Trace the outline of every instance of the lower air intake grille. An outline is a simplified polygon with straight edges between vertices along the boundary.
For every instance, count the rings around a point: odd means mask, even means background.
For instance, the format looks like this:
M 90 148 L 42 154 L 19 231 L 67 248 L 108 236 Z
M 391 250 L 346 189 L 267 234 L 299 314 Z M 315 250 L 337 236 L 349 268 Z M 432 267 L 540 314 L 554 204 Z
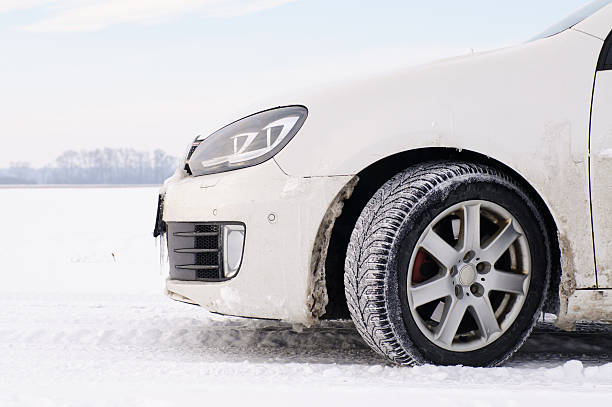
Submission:
M 218 224 L 209 224 L 182 222 L 168 222 L 168 248 L 170 264 L 170 279 L 192 281 L 196 280 L 209 281 L 224 281 L 223 263 L 222 226 Z

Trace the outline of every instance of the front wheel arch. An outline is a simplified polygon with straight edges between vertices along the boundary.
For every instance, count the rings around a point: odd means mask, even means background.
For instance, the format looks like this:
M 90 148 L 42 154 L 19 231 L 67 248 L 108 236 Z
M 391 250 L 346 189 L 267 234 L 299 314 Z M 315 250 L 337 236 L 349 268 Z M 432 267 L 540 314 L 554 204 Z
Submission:
M 348 199 L 344 200 L 342 212 L 334 223 L 325 260 L 325 274 L 328 302 L 323 319 L 350 319 L 344 292 L 344 262 L 351 233 L 361 212 L 375 192 L 386 182 L 398 173 L 411 166 L 430 161 L 443 160 L 459 161 L 490 166 L 506 174 L 534 197 L 535 204 L 543 216 L 550 241 L 550 256 L 552 263 L 550 282 L 543 309 L 545 313 L 558 314 L 560 307 L 559 291 L 561 276 L 561 256 L 557 224 L 548 205 L 537 191 L 523 176 L 501 161 L 474 151 L 440 147 L 433 147 L 405 151 L 384 158 L 371 164 L 357 174 L 358 181 Z
M 551 267 L 549 243 L 542 215 L 533 203 L 533 199 L 510 178 L 494 168 L 455 161 L 435 161 L 408 168 L 384 184 L 369 202 L 361 214 L 352 234 L 346 258 L 344 281 L 351 316 L 359 332 L 372 348 L 395 363 L 404 364 L 425 363 L 492 366 L 502 363 L 520 347 L 532 330 L 540 314 L 548 285 Z M 405 271 L 413 269 L 402 266 L 405 255 L 413 256 L 420 246 L 428 251 L 439 264 L 438 270 L 421 281 L 413 281 L 409 286 L 421 288 L 423 280 L 428 287 L 441 287 L 438 282 L 448 280 L 452 285 L 427 296 L 422 305 L 444 305 L 445 310 L 451 304 L 481 308 L 488 304 L 486 309 L 473 315 L 481 324 L 468 317 L 469 312 L 460 312 L 449 331 L 445 326 L 446 316 L 436 319 L 433 307 L 418 317 L 416 308 L 409 307 L 405 289 Z M 500 273 L 505 275 L 503 285 L 482 283 L 486 288 L 479 299 L 475 295 L 457 293 L 455 289 L 461 286 L 476 285 L 476 261 L 490 261 L 495 269 L 480 275 L 489 280 Z M 534 263 L 534 271 L 519 262 L 511 267 L 511 246 L 516 244 L 522 238 L 535 251 L 526 250 L 528 264 Z M 496 210 L 501 217 L 489 221 L 491 227 L 479 226 L 465 229 L 465 221 L 472 216 L 485 220 L 481 206 L 489 213 Z M 502 301 L 492 308 L 493 296 L 500 291 L 513 292 L 510 307 L 517 312 L 498 315 L 495 310 L 509 309 Z M 517 294 L 514 279 L 508 280 L 511 275 L 515 277 L 530 276 L 531 283 Z M 463 282 L 463 272 L 453 273 L 454 267 L 475 269 L 469 282 Z M 463 218 L 460 229 L 451 233 L 450 223 Z M 434 335 L 428 338 L 417 318 L 428 319 L 426 331 Z M 431 225 L 441 225 L 441 219 L 447 219 L 442 229 L 430 230 Z M 473 211 L 455 210 L 456 205 L 468 205 Z M 496 262 L 504 252 L 508 261 L 506 265 Z M 437 336 L 452 335 L 438 343 Z M 492 251 L 487 248 L 491 238 L 494 242 Z M 422 236 L 434 236 L 433 240 L 427 237 L 421 245 Z M 466 334 L 471 344 L 465 348 Z M 512 231 L 512 239 L 507 238 L 508 230 Z M 496 332 L 487 329 L 495 325 Z M 495 236 L 503 236 L 498 242 Z M 445 348 L 442 341 L 451 347 Z

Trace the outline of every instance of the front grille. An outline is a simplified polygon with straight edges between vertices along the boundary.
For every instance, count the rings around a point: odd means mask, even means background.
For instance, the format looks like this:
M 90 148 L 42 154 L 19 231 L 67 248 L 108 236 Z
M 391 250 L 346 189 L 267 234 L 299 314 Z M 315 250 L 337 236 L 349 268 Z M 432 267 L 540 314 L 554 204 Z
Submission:
M 196 150 L 197 146 L 198 145 L 192 145 L 187 155 L 186 159 L 189 159 L 195 150 Z
M 158 195 L 158 201 L 156 218 L 155 223 L 153 234 L 154 237 L 157 237 L 163 234 L 167 231 L 166 224 L 163 220 L 162 215 L 163 215 L 164 195 Z
M 194 281 L 192 280 L 215 281 L 224 280 L 223 263 L 222 227 L 218 224 L 209 224 L 181 222 L 168 222 L 168 242 L 170 266 L 170 279 Z
M 194 141 L 188 152 L 186 157 L 185 158 L 185 163 L 184 170 L 190 175 L 192 175 L 191 169 L 189 164 L 189 160 L 199 145 L 200 145 L 201 141 Z
M 217 252 L 211 253 L 213 252 L 205 252 L 201 253 L 197 253 L 196 256 L 195 264 L 198 265 L 213 265 L 218 266 L 219 262 L 218 256 Z

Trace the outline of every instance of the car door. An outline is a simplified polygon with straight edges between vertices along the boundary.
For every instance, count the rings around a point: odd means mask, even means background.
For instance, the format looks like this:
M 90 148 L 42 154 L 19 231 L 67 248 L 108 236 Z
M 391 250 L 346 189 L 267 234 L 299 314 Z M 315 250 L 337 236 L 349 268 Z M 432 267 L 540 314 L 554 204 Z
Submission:
M 612 31 L 604 43 L 597 67 L 594 84 L 591 112 L 590 151 L 592 217 L 595 249 L 597 288 L 612 288 Z

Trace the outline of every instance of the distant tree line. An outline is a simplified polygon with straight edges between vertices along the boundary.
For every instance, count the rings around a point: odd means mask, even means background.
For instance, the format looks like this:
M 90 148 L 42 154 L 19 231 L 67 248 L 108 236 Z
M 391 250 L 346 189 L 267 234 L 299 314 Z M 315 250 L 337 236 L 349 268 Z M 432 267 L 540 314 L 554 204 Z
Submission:
M 8 168 L 0 169 L 0 184 L 159 184 L 174 172 L 178 164 L 177 158 L 169 155 L 161 150 L 156 150 L 152 152 L 123 148 L 104 148 L 100 149 L 75 151 L 71 150 L 66 151 L 57 157 L 54 164 L 39 168 L 33 168 L 28 162 L 12 162 Z

